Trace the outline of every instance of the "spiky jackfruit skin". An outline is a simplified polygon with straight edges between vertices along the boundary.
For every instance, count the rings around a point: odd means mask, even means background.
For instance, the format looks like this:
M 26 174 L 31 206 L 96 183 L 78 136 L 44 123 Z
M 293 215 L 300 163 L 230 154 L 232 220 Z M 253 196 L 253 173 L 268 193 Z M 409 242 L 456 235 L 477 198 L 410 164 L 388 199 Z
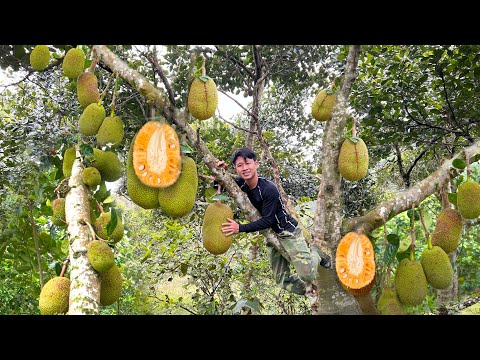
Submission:
M 97 168 L 92 167 L 88 167 L 83 170 L 82 175 L 82 179 L 85 184 L 93 188 L 101 184 L 101 175 Z
M 463 183 L 458 187 L 457 192 L 457 207 L 459 212 L 464 218 L 469 219 L 474 219 L 480 216 L 480 184 L 474 181 L 470 180 Z
M 111 212 L 101 213 L 95 222 L 95 229 L 97 236 L 105 240 L 109 240 L 113 243 L 120 241 L 123 237 L 124 231 L 124 227 L 122 222 L 120 216 L 117 215 L 117 223 L 115 228 L 110 236 L 110 239 L 108 239 L 107 230 L 107 226 L 110 221 L 111 217 Z
M 62 226 L 66 225 L 65 203 L 65 198 L 57 198 L 51 202 L 53 213 L 51 220 L 52 218 L 52 223 L 58 226 Z
M 361 138 L 355 143 L 349 139 L 345 139 L 340 149 L 338 161 L 338 168 L 342 177 L 350 181 L 358 181 L 367 175 L 369 160 L 368 150 L 364 142 Z
M 397 294 L 394 288 L 383 288 L 379 299 L 377 305 L 378 312 L 382 315 L 406 315 L 407 313 L 404 308 L 402 304 L 398 298 Z
M 72 167 L 74 162 L 76 158 L 76 151 L 75 146 L 70 146 L 72 147 L 67 148 L 63 156 L 63 160 L 62 169 L 65 179 L 71 176 Z
M 104 181 L 111 182 L 118 180 L 122 175 L 123 170 L 123 166 L 118 157 L 114 152 L 110 151 L 105 151 L 95 148 L 93 150 L 95 160 L 90 164 L 99 170 L 101 177 Z
M 30 54 L 30 63 L 32 67 L 36 70 L 40 71 L 45 69 L 48 65 L 50 61 L 51 57 L 50 50 L 49 52 L 48 46 L 44 45 L 37 45 L 32 51 Z
M 154 188 L 144 185 L 138 178 L 135 173 L 133 166 L 133 146 L 135 139 L 136 135 L 131 143 L 128 155 L 127 161 L 126 176 L 127 190 L 128 194 L 133 202 L 139 206 L 145 209 L 153 209 L 159 207 L 158 196 L 158 188 Z
M 190 114 L 195 118 L 199 120 L 205 120 L 211 118 L 215 113 L 218 103 L 218 92 L 214 80 L 210 78 L 205 82 L 196 77 L 192 83 L 189 92 L 187 104 Z
M 335 104 L 336 98 L 336 93 L 328 94 L 326 89 L 324 89 L 319 91 L 314 100 L 312 104 L 312 110 L 311 112 L 313 117 L 317 120 L 322 122 L 327 121 L 332 117 L 332 111 Z
M 91 136 L 96 135 L 100 127 L 106 116 L 106 111 L 103 106 L 96 103 L 92 103 L 85 108 L 82 113 L 79 120 L 78 125 L 78 129 L 80 133 L 86 136 Z
M 107 306 L 112 304 L 116 302 L 120 297 L 122 293 L 122 285 L 124 280 L 118 267 L 114 264 L 109 270 L 105 272 L 100 275 L 100 304 L 103 306 Z
M 439 213 L 434 231 L 431 238 L 432 245 L 440 246 L 447 254 L 455 250 L 458 246 L 461 238 L 463 227 L 463 220 L 461 214 L 456 210 L 450 208 L 446 208 Z
M 164 214 L 172 218 L 179 218 L 189 213 L 192 209 L 195 203 L 198 186 L 198 180 L 196 162 L 191 158 L 183 155 L 182 160 L 182 168 L 180 176 L 172 186 L 158 189 L 158 199 L 160 208 Z
M 62 67 L 64 75 L 69 78 L 78 78 L 82 73 L 84 69 L 85 61 L 85 56 L 84 52 L 80 49 L 76 48 L 71 48 L 66 54 L 63 60 Z
M 434 246 L 430 249 L 426 248 L 423 252 L 420 259 L 427 281 L 434 289 L 444 289 L 451 285 L 453 281 L 453 269 L 448 256 L 442 248 L 438 246 Z
M 233 219 L 233 212 L 228 205 L 217 202 L 208 205 L 205 211 L 202 228 L 202 234 L 203 244 L 206 250 L 215 255 L 218 255 L 226 252 L 230 247 L 232 243 L 232 236 L 226 236 L 222 231 L 222 223 L 227 222 L 227 218 Z
M 107 242 L 99 240 L 92 240 L 87 246 L 87 257 L 91 265 L 94 269 L 100 273 L 103 273 L 109 270 L 114 264 L 114 256 L 113 252 Z
M 421 263 L 416 260 L 411 260 L 407 258 L 403 258 L 398 265 L 395 276 L 395 288 L 400 302 L 405 305 L 420 305 L 426 297 L 427 293 L 427 282 Z
M 102 146 L 109 145 L 112 149 L 120 145 L 123 139 L 124 135 L 124 124 L 119 116 L 115 116 L 113 117 L 105 117 L 98 131 L 97 136 L 97 145 Z
M 83 107 L 87 107 L 89 105 L 93 103 L 98 103 L 100 99 L 98 88 L 98 80 L 95 74 L 89 71 L 80 74 L 77 80 L 77 95 L 79 102 Z
M 64 314 L 68 312 L 69 306 L 70 280 L 66 277 L 54 277 L 47 282 L 43 287 L 40 294 L 39 301 L 39 308 L 42 315 L 47 315 Z

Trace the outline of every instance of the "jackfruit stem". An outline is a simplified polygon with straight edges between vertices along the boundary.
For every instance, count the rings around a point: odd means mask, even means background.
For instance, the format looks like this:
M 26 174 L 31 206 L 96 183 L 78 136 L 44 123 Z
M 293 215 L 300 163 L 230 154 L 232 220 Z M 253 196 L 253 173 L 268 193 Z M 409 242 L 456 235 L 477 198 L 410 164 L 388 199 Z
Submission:
M 109 78 L 107 83 L 100 97 L 100 99 L 98 103 L 96 103 L 100 106 L 103 100 L 104 96 L 105 96 L 110 84 L 111 80 L 115 74 L 112 74 Z
M 112 119 L 115 115 L 114 116 L 115 106 L 115 100 L 117 91 L 118 83 L 118 76 L 116 73 L 115 81 L 115 85 L 113 94 L 112 98 L 111 109 L 111 113 L 110 117 L 112 117 Z
M 470 166 L 469 157 L 466 150 L 464 150 L 465 154 L 466 163 L 467 171 L 467 181 L 471 180 L 470 179 L 470 175 L 471 171 Z
M 69 258 L 68 258 L 64 261 L 61 272 L 59 276 L 62 277 L 63 277 L 66 271 L 67 267 L 69 263 Z
M 410 251 L 410 260 L 414 260 L 415 241 L 415 226 L 414 228 L 415 220 L 415 203 L 412 203 L 412 208 L 411 227 L 411 235 L 412 241 Z
M 206 70 L 205 65 L 206 59 L 203 53 L 200 55 L 202 58 L 202 65 L 201 70 L 202 76 L 205 76 L 206 74 Z
M 432 249 L 432 245 L 429 232 L 426 226 L 423 215 L 421 211 L 420 207 L 418 207 L 418 211 L 420 216 L 421 221 L 427 243 L 428 249 L 430 250 Z

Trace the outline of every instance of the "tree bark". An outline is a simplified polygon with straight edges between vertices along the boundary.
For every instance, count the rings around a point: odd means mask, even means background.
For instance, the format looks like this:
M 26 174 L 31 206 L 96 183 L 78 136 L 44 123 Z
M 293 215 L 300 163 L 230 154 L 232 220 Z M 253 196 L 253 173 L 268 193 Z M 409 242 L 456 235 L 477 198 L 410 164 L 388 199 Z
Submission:
M 67 232 L 69 240 L 70 276 L 71 283 L 70 288 L 69 308 L 68 315 L 74 315 L 99 314 L 100 287 L 100 282 L 97 274 L 90 264 L 87 257 L 87 244 L 94 239 L 86 222 L 90 223 L 89 193 L 87 186 L 83 183 L 82 176 L 83 167 L 80 157 L 79 148 L 77 144 L 76 149 L 76 158 L 73 164 L 71 176 L 68 184 L 70 189 L 66 196 L 66 203 L 65 208 L 67 228 Z

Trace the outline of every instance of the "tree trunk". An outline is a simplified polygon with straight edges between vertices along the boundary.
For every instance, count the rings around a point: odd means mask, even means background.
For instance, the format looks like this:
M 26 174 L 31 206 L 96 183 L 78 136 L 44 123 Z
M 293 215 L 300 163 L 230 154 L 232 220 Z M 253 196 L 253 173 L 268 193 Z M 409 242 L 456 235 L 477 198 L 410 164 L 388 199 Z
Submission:
M 74 315 L 99 314 L 100 287 L 100 282 L 97 274 L 88 261 L 86 245 L 94 239 L 89 227 L 90 219 L 89 194 L 87 186 L 83 184 L 82 175 L 83 167 L 80 157 L 79 148 L 77 144 L 76 158 L 73 164 L 71 177 L 68 184 L 70 189 L 66 196 L 66 203 L 65 207 L 67 228 L 67 232 L 70 245 L 69 249 L 70 267 L 70 282 L 69 315 Z

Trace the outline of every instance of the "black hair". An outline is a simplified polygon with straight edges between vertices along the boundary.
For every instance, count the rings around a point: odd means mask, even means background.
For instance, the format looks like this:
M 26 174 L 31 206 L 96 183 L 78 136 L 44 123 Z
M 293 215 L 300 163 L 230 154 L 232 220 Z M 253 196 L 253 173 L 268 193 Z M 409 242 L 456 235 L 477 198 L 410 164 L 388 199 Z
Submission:
M 245 147 L 237 150 L 236 150 L 232 156 L 232 164 L 235 165 L 235 162 L 238 157 L 241 157 L 251 159 L 255 161 L 256 161 L 257 157 L 256 153 L 251 150 L 252 149 L 246 148 Z

